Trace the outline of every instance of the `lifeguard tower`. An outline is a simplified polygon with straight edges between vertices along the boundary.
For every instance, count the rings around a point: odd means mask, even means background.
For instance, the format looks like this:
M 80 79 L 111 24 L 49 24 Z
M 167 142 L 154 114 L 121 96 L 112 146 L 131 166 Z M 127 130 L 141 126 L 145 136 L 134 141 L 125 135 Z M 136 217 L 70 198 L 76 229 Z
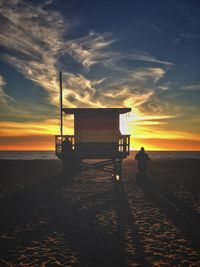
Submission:
M 130 135 L 121 135 L 119 127 L 120 114 L 124 114 L 132 110 L 129 108 L 62 108 L 62 76 L 60 76 L 61 114 L 61 134 L 55 136 L 55 144 L 56 156 L 60 158 L 62 150 L 62 142 L 67 138 L 72 144 L 73 153 L 80 159 L 81 170 L 94 169 L 102 170 L 113 174 L 118 181 L 121 178 L 122 160 L 129 155 L 130 147 Z M 66 115 L 74 115 L 74 135 L 63 135 L 62 131 L 63 119 L 63 113 Z M 91 162 L 87 160 L 93 160 Z

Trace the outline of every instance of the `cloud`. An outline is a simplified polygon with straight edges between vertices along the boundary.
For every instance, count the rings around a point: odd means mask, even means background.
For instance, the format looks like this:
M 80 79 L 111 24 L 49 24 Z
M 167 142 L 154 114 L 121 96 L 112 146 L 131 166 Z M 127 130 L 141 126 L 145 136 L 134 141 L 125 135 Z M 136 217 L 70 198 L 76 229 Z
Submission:
M 200 23 L 200 18 L 199 17 L 197 18 L 191 18 L 191 25 L 194 26 L 198 26 Z
M 1 1 L 0 8 L 1 6 L 2 24 L 2 28 L 0 38 L 1 45 L 5 47 L 8 53 L 3 55 L 3 59 L 21 71 L 25 77 L 36 82 L 51 94 L 54 94 L 56 90 L 55 85 L 55 78 L 57 75 L 56 63 L 57 65 L 57 58 L 63 47 L 61 36 L 64 28 L 67 29 L 67 27 L 64 27 L 64 22 L 60 14 L 54 11 L 44 11 L 43 7 L 39 5 L 37 7 L 27 3 L 26 1 Z
M 45 150 L 54 149 L 54 134 L 59 132 L 59 119 L 47 119 L 36 123 L 31 121 L 27 122 L 1 121 L 0 142 L 0 149 L 4 150 L 13 150 L 14 147 L 17 150 Z M 68 128 L 64 127 L 64 134 L 74 134 L 73 129 L 73 118 L 68 116 L 67 120 L 67 124 Z
M 123 106 L 136 108 L 140 110 L 142 106 L 146 103 L 150 102 L 155 96 L 155 92 L 157 89 L 157 84 L 164 76 L 166 72 L 164 68 L 138 68 L 133 71 L 128 71 L 123 73 L 123 78 L 117 78 L 112 81 L 103 81 L 105 83 L 99 92 L 95 93 L 94 97 L 100 101 L 104 106 L 114 106 L 114 107 L 118 106 L 122 107 Z
M 176 151 L 199 151 L 200 149 L 200 141 L 193 138 L 192 140 L 190 139 L 180 139 L 179 137 L 167 138 L 162 137 L 158 138 L 147 138 L 149 137 L 144 138 L 136 137 L 138 138 L 134 138 L 133 146 L 130 148 L 139 150 L 142 146 L 144 146 L 146 150 L 160 150 L 165 151 L 169 150 Z M 183 148 L 183 144 L 184 142 L 184 146 Z
M 146 80 L 151 79 L 155 82 L 156 82 L 162 78 L 163 76 L 164 78 L 165 70 L 162 68 L 142 68 L 139 70 L 135 71 L 132 75 L 134 79 L 138 80 L 142 80 L 142 81 Z
M 57 107 L 59 103 L 58 72 L 61 69 L 63 73 L 63 90 L 64 106 L 69 107 L 133 107 L 134 111 L 133 115 L 131 119 L 141 125 L 157 125 L 165 123 L 164 120 L 170 118 L 168 102 L 161 102 L 159 96 L 155 93 L 159 87 L 162 92 L 166 92 L 166 81 L 162 85 L 162 78 L 164 78 L 168 69 L 173 66 L 173 63 L 156 57 L 145 51 L 135 51 L 129 54 L 123 51 L 118 51 L 113 48 L 114 43 L 119 40 L 113 34 L 108 32 L 100 33 L 91 31 L 87 34 L 73 39 L 69 37 L 71 33 L 77 25 L 76 20 L 65 20 L 60 13 L 47 7 L 52 1 L 47 1 L 42 4 L 34 5 L 27 1 L 1 1 L 0 5 L 2 17 L 0 43 L 6 51 L 3 56 L 3 59 L 19 70 L 26 78 L 31 80 L 38 84 L 49 93 L 49 101 Z M 24 127 L 30 129 L 25 133 L 30 134 L 47 134 L 48 129 L 52 129 L 51 134 L 58 131 L 57 124 L 43 118 L 36 126 L 29 121 Z M 17 128 L 21 129 L 20 134 L 25 131 L 22 125 L 19 124 L 11 126 L 7 121 L 8 128 L 5 127 L 4 134 L 9 133 L 13 135 Z M 18 110 L 17 116 L 25 116 L 30 120 L 30 114 L 33 114 L 34 110 L 29 110 L 31 103 L 29 103 L 20 111 Z M 0 85 L 0 92 L 5 103 L 14 101 L 3 91 L 5 83 L 3 79 Z M 129 67 L 130 61 L 140 61 L 142 64 L 147 63 L 148 67 Z M 154 117 L 159 111 L 164 117 Z M 79 67 L 73 69 L 74 64 Z M 149 111 L 149 117 L 145 116 Z
M 124 105 L 128 107 L 130 106 L 135 108 L 139 108 L 140 106 L 148 101 L 153 94 L 153 91 L 148 91 L 150 92 L 142 93 L 132 94 L 127 97 L 124 101 Z
M 200 36 L 196 34 L 190 33 L 180 33 L 180 38 L 185 39 L 200 39 Z
M 53 134 L 59 127 L 59 121 L 55 119 L 50 119 L 48 120 L 44 120 L 40 122 L 35 123 L 33 122 L 19 122 L 5 121 L 1 122 L 1 127 L 2 127 L 0 135 L 1 136 L 7 135 L 10 136 L 14 135 L 13 136 L 29 135 L 35 134 L 38 135 L 45 134 L 43 135 L 49 134 Z
M 200 39 L 200 35 L 192 33 L 182 32 L 183 33 L 179 33 L 178 37 L 175 39 L 174 39 L 172 43 L 175 44 L 176 44 L 184 40 L 191 40 L 195 39 L 198 40 Z
M 46 8 L 47 2 L 42 5 L 32 5 L 26 1 L 12 1 L 2 1 L 0 5 L 1 9 L 1 14 L 3 18 L 0 44 L 6 48 L 7 52 L 3 56 L 4 60 L 14 66 L 23 73 L 25 77 L 33 81 L 41 86 L 48 92 L 51 103 L 58 105 L 58 83 L 57 78 L 59 69 L 63 69 L 63 85 L 66 104 L 71 107 L 80 106 L 95 106 L 92 98 L 95 91 L 94 85 L 102 79 L 89 80 L 80 73 L 76 74 L 65 70 L 65 66 L 60 63 L 60 58 L 67 56 L 79 63 L 88 71 L 94 64 L 108 64 L 114 56 L 114 52 L 106 50 L 115 40 L 110 33 L 96 33 L 92 31 L 89 34 L 79 38 L 73 39 L 66 38 L 67 33 L 74 27 L 73 22 L 64 20 L 60 13 Z M 66 97 L 70 95 L 70 99 L 74 99 L 73 103 Z M 98 102 L 96 106 L 102 106 Z
M 3 150 L 14 150 L 12 149 L 25 151 L 28 150 L 37 150 L 35 151 L 43 150 L 41 151 L 48 150 L 54 150 L 54 136 L 52 135 L 43 135 L 45 134 L 39 135 L 34 135 L 36 134 L 30 135 L 23 135 L 23 132 L 22 135 L 14 135 L 10 136 L 6 135 L 4 136 L 0 136 L 0 149 Z
M 111 58 L 113 58 L 116 53 L 112 52 L 108 50 L 108 51 L 104 50 L 107 48 L 117 40 L 113 39 L 111 33 L 105 33 L 101 34 L 93 32 L 90 32 L 89 34 L 83 37 L 75 39 L 66 43 L 66 48 L 68 52 L 76 61 L 81 63 L 82 65 L 88 69 L 92 66 L 100 63 L 105 65 L 105 61 L 109 62 Z
M 168 66 L 172 66 L 175 65 L 171 62 L 165 61 L 164 60 L 160 60 L 152 56 L 147 52 L 141 51 L 138 52 L 130 55 L 129 54 L 129 59 L 141 61 L 156 63 L 162 64 Z
M 200 84 L 196 84 L 192 85 L 186 85 L 182 87 L 182 90 L 187 91 L 193 91 L 200 90 Z
M 98 95 L 96 87 L 100 85 L 107 77 L 91 79 L 86 78 L 83 73 L 75 73 L 65 70 L 65 67 L 61 64 L 60 59 L 66 55 L 75 61 L 81 64 L 88 72 L 92 66 L 99 65 L 103 66 L 109 69 L 111 76 L 113 71 L 118 70 L 123 75 L 129 75 L 128 71 L 124 68 L 120 66 L 120 61 L 128 58 L 132 60 L 137 60 L 162 64 L 170 67 L 172 63 L 154 58 L 148 53 L 140 52 L 130 55 L 112 50 L 111 46 L 117 39 L 110 33 L 97 33 L 90 31 L 87 35 L 74 39 L 66 38 L 68 32 L 74 28 L 73 21 L 65 21 L 58 11 L 49 10 L 46 6 L 52 2 L 47 1 L 39 5 L 32 5 L 26 1 L 16 1 L 1 1 L 1 11 L 3 18 L 1 37 L 1 45 L 7 48 L 7 53 L 2 58 L 18 69 L 29 79 L 37 83 L 45 89 L 49 94 L 49 100 L 54 104 L 58 105 L 58 86 L 57 77 L 59 68 L 63 69 L 63 83 L 65 104 L 70 107 L 81 106 L 95 106 L 93 96 Z M 134 80 L 143 80 L 153 78 L 156 83 L 164 74 L 164 69 L 160 68 L 150 68 L 135 72 Z M 96 106 L 105 106 L 96 99 L 97 103 Z M 112 79 L 117 80 L 117 76 Z
M 7 86 L 8 88 L 6 88 L 9 93 L 9 88 L 9 87 L 1 74 L 0 77 L 0 111 L 1 111 L 0 115 L 0 119 L 7 120 L 31 120 L 35 121 L 36 113 L 37 115 L 37 120 L 45 119 L 47 115 L 44 115 L 48 112 L 47 107 L 40 106 L 36 106 L 30 103 L 28 104 L 23 102 L 17 101 L 5 91 L 5 87 Z M 2 123 L 1 121 L 1 125 L 2 127 Z
M 151 139 L 155 138 L 162 139 L 163 135 L 171 140 L 180 138 L 182 142 L 186 139 L 192 139 L 197 137 L 191 132 L 187 132 L 183 129 L 186 122 L 192 129 L 192 125 L 198 125 L 198 116 L 195 121 L 191 118 L 192 110 L 189 111 L 179 103 L 175 105 L 179 96 L 174 94 L 170 97 L 171 91 L 170 84 L 164 79 L 169 68 L 174 67 L 173 63 L 144 51 L 135 51 L 128 53 L 124 51 L 114 49 L 119 38 L 108 32 L 99 32 L 91 31 L 74 39 L 72 33 L 78 34 L 78 26 L 77 19 L 66 19 L 57 11 L 50 8 L 51 1 L 36 1 L 40 4 L 29 1 L 17 0 L 1 0 L 0 5 L 1 21 L 0 44 L 4 49 L 3 59 L 21 72 L 28 79 L 40 85 L 49 94 L 49 100 L 55 107 L 59 104 L 58 71 L 63 70 L 63 89 L 64 107 L 132 107 L 133 111 L 127 119 L 130 133 L 136 138 Z M 18 137 L 19 147 L 25 142 L 27 148 L 30 141 L 34 143 L 35 148 L 39 141 L 44 142 L 55 133 L 59 132 L 59 121 L 46 119 L 48 117 L 41 107 L 34 107 L 29 103 L 16 103 L 13 98 L 9 96 L 5 87 L 9 89 L 9 81 L 5 82 L 2 76 L 0 76 L 0 90 L 1 104 L 6 112 L 3 116 L 5 122 L 1 122 L 1 140 L 6 141 L 6 135 L 10 138 L 7 143 L 8 147 L 13 136 Z M 198 90 L 199 84 L 182 86 L 181 91 Z M 178 39 L 197 38 L 198 37 L 182 33 Z M 68 133 L 72 133 L 72 120 L 68 118 L 67 125 L 69 126 Z M 160 29 L 155 25 L 151 24 L 150 26 L 159 33 Z M 15 121 L 22 117 L 27 119 L 24 123 Z M 183 114 L 188 113 L 187 121 L 182 119 Z M 167 131 L 167 127 L 174 128 Z M 48 141 L 47 147 L 52 143 Z
M 12 109 L 12 104 L 14 103 L 15 105 L 15 100 L 5 92 L 4 87 L 6 84 L 6 83 L 2 75 L 0 75 L 0 110 L 2 111 L 6 109 Z
M 143 123 L 145 124 L 149 123 L 150 125 L 152 122 L 153 126 L 155 124 L 165 124 L 166 122 L 166 120 L 170 119 L 175 117 L 176 116 L 168 115 L 146 115 L 140 116 L 138 117 L 134 115 L 133 121 L 135 121 L 132 123 L 136 124 L 135 123 L 139 125 L 143 125 Z
M 156 31 L 159 32 L 161 32 L 161 29 L 155 25 L 153 24 L 150 24 L 148 25 Z
M 157 87 L 162 91 L 165 91 L 169 89 L 169 83 L 165 84 L 162 85 Z

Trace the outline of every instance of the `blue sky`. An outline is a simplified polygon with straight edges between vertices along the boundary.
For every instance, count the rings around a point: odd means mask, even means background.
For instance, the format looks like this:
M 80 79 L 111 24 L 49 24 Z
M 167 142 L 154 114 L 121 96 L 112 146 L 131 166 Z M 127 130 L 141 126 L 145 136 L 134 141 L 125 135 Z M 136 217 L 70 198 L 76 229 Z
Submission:
M 185 140 L 186 143 L 193 142 L 192 149 L 199 145 L 199 140 L 200 68 L 200 2 L 192 0 L 183 1 L 179 0 L 153 1 L 144 0 L 120 1 L 94 1 L 68 0 L 40 1 L 4 0 L 0 2 L 1 12 L 1 35 L 0 42 L 1 52 L 0 75 L 0 119 L 2 123 L 2 140 L 5 140 L 5 135 L 10 135 L 15 141 L 19 137 L 18 128 L 23 129 L 22 124 L 30 126 L 30 132 L 25 128 L 19 132 L 32 135 L 36 133 L 41 136 L 49 134 L 48 130 L 50 126 L 56 131 L 58 115 L 58 71 L 63 70 L 64 103 L 66 107 L 116 107 L 123 106 L 132 107 L 134 111 L 129 120 L 129 130 L 136 135 L 138 139 L 167 139 L 168 144 L 171 140 Z

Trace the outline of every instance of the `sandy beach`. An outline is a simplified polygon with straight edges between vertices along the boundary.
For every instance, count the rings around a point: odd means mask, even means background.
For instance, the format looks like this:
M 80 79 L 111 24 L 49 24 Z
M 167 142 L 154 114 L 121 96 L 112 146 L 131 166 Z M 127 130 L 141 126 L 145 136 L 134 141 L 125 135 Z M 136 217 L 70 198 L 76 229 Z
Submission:
M 60 160 L 0 160 L 1 175 L 0 182 L 0 212 L 1 216 L 0 225 L 1 246 L 0 253 L 0 266 L 102 266 L 191 266 L 200 266 L 200 160 L 196 159 L 170 160 L 152 160 L 148 175 L 148 180 L 144 183 L 136 183 L 136 163 L 128 158 L 123 164 L 123 182 L 115 184 L 109 173 L 93 170 L 81 173 L 71 183 L 62 178 Z

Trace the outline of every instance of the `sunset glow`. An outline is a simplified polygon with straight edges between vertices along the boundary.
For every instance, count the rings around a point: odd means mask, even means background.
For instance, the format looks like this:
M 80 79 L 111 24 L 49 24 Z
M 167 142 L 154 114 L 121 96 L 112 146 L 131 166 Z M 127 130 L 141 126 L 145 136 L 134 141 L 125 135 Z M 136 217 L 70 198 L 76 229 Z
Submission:
M 182 132 L 166 130 L 164 133 L 163 128 L 158 127 L 159 123 L 155 120 L 164 118 L 162 116 L 151 118 L 149 117 L 137 116 L 135 120 L 131 117 L 135 114 L 133 113 L 127 117 L 122 115 L 121 118 L 120 129 L 122 134 L 131 134 L 131 150 L 138 150 L 142 145 L 148 150 L 183 150 L 200 151 L 200 136 L 191 132 Z M 1 124 L 2 130 L 0 134 L 0 138 L 2 141 L 1 150 L 54 150 L 54 135 L 59 133 L 59 120 L 49 120 L 47 121 L 43 121 L 37 124 L 31 123 L 4 122 Z M 70 125 L 70 127 L 64 127 L 64 134 L 74 134 L 73 123 L 73 118 L 68 115 L 64 121 L 65 125 Z
M 143 146 L 148 150 L 200 150 L 200 117 L 199 108 L 200 104 L 199 55 L 199 21 L 195 20 L 196 6 L 187 2 L 187 9 L 191 11 L 187 15 L 181 3 L 170 1 L 170 6 L 166 3 L 147 3 L 146 11 L 143 10 L 143 5 L 138 2 L 134 4 L 130 2 L 128 6 L 115 4 L 112 14 L 104 9 L 104 17 L 100 11 L 105 5 L 99 2 L 97 6 L 86 1 L 85 6 L 80 0 L 78 5 L 59 0 L 34 2 L 30 1 L 11 0 L 1 2 L 2 28 L 0 36 L 1 53 L 0 78 L 0 150 L 54 150 L 54 135 L 59 134 L 59 70 L 63 72 L 63 97 L 64 107 L 73 108 L 102 108 L 127 107 L 133 109 L 130 114 L 121 116 L 120 121 L 121 134 L 131 134 L 131 149 L 136 150 Z M 73 134 L 73 118 L 68 116 L 64 120 L 64 133 Z M 94 18 L 89 16 L 88 10 L 92 10 Z M 165 14 L 158 17 L 156 11 L 159 7 L 159 14 Z M 177 22 L 184 26 L 179 29 Z M 171 14 L 172 5 L 174 14 Z

